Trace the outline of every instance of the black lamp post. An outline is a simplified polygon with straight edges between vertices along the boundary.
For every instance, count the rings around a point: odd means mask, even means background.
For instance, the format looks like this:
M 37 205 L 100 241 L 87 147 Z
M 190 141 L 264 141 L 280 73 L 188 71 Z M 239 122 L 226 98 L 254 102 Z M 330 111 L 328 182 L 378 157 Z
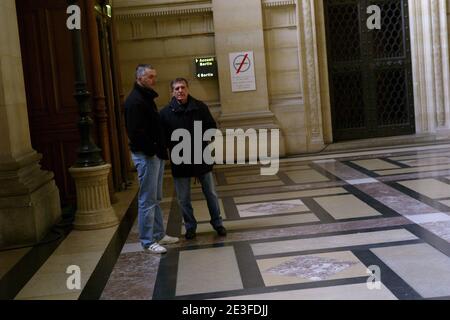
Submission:
M 86 76 L 83 53 L 83 47 L 81 34 L 81 30 L 75 29 L 70 31 L 72 34 L 73 52 L 74 56 L 75 78 L 75 92 L 74 96 L 78 104 L 80 112 L 80 119 L 78 125 L 80 132 L 81 144 L 78 150 L 78 154 L 75 167 L 89 167 L 101 165 L 105 163 L 101 155 L 101 150 L 94 142 L 91 136 L 91 129 L 93 122 L 89 115 L 91 111 L 90 99 L 91 95 L 87 89 L 87 85 Z M 77 5 L 77 0 L 68 0 L 68 5 Z

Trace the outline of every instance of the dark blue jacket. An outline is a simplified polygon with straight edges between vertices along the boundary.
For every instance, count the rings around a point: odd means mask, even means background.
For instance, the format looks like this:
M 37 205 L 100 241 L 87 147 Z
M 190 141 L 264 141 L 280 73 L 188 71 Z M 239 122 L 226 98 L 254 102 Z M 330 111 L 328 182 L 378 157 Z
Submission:
M 130 150 L 134 153 L 141 152 L 150 157 L 156 155 L 162 159 L 168 159 L 166 141 L 163 130 L 159 113 L 154 100 L 158 95 L 154 90 L 142 87 L 136 83 L 130 94 L 125 101 L 125 119 L 126 127 L 129 139 Z
M 172 133 L 177 129 L 183 128 L 190 132 L 191 140 L 191 160 L 190 164 L 174 164 L 171 160 L 171 165 L 172 175 L 175 177 L 197 177 L 212 171 L 213 165 L 206 164 L 203 160 L 203 150 L 208 144 L 208 142 L 201 142 L 202 144 L 201 148 L 202 152 L 201 159 L 202 157 L 202 164 L 195 164 L 194 159 L 194 143 L 200 143 L 194 140 L 194 121 L 202 121 L 202 139 L 203 137 L 203 133 L 209 129 L 217 128 L 216 123 L 209 110 L 207 105 L 189 95 L 187 104 L 180 105 L 176 99 L 172 98 L 171 103 L 161 110 L 161 117 L 167 141 L 166 143 L 169 147 L 170 152 L 181 141 L 171 141 Z

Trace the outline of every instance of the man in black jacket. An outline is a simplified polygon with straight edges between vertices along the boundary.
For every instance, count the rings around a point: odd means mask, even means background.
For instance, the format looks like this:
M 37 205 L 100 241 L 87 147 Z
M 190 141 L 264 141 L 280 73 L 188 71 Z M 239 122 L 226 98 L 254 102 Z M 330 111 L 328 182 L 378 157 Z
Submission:
M 166 235 L 164 230 L 163 217 L 160 202 L 162 198 L 162 186 L 164 171 L 164 159 L 168 159 L 164 134 L 157 108 L 154 99 L 159 96 L 153 89 L 157 75 L 156 71 L 151 65 L 138 65 L 136 69 L 136 82 L 133 89 L 125 102 L 125 115 L 126 127 L 130 143 L 132 158 L 137 170 L 140 185 L 138 199 L 139 206 L 138 211 L 138 224 L 141 244 L 145 250 L 154 253 L 164 253 L 168 251 L 160 244 L 169 244 L 178 242 L 178 238 Z
M 218 199 L 215 189 L 212 173 L 212 165 L 206 164 L 203 159 L 203 151 L 208 142 L 200 142 L 201 146 L 195 146 L 196 140 L 191 145 L 190 155 L 188 161 L 182 163 L 174 162 L 174 158 L 171 156 L 171 168 L 175 186 L 178 201 L 180 205 L 185 225 L 186 233 L 185 235 L 186 239 L 193 239 L 196 235 L 197 222 L 194 216 L 191 200 L 191 177 L 198 178 L 202 186 L 202 189 L 206 199 L 211 219 L 210 222 L 213 227 L 220 236 L 226 236 L 226 230 L 223 226 Z M 176 146 L 177 142 L 171 139 L 173 132 L 178 129 L 183 129 L 190 134 L 191 142 L 194 135 L 194 125 L 201 124 L 202 130 L 201 135 L 207 130 L 217 128 L 216 124 L 206 104 L 196 99 L 189 95 L 188 83 L 186 79 L 182 78 L 177 78 L 171 82 L 171 87 L 173 96 L 170 104 L 161 111 L 161 117 L 170 151 Z

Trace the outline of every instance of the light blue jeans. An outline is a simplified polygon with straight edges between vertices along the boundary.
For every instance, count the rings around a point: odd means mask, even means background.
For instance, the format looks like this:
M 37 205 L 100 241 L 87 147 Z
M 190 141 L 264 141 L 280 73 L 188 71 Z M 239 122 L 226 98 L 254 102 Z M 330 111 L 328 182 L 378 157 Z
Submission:
M 132 153 L 132 159 L 136 167 L 139 181 L 138 208 L 138 225 L 141 244 L 145 249 L 153 243 L 158 241 L 163 238 L 165 234 L 164 229 L 163 214 L 160 206 L 160 202 L 162 198 L 162 188 L 164 169 L 164 161 L 156 156 L 150 157 L 142 153 Z
M 191 230 L 195 231 L 197 227 L 197 222 L 194 216 L 191 200 L 191 177 L 174 177 L 174 181 L 178 202 L 180 206 L 186 230 Z M 215 228 L 222 226 L 222 219 L 220 215 L 220 210 L 217 193 L 216 194 L 212 172 L 206 174 L 198 177 L 202 186 L 202 189 L 206 199 L 211 219 L 210 224 Z

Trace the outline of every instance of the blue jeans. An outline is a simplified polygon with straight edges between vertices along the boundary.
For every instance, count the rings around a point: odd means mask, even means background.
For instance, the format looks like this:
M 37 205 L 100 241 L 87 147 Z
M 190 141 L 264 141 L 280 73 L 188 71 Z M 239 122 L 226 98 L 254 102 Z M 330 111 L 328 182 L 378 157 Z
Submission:
M 163 238 L 165 234 L 164 229 L 163 214 L 160 206 L 160 202 L 162 198 L 162 188 L 164 169 L 164 161 L 156 156 L 150 157 L 142 153 L 132 153 L 132 158 L 137 170 L 140 187 L 138 197 L 138 225 L 141 243 L 144 248 L 148 247 L 153 243 L 158 241 Z
M 191 177 L 174 177 L 174 180 L 177 197 L 178 202 L 181 208 L 186 230 L 191 230 L 195 231 L 197 227 L 197 222 L 194 216 L 191 200 Z M 202 189 L 206 199 L 211 219 L 210 222 L 214 229 L 215 228 L 222 226 L 222 219 L 220 215 L 220 209 L 217 194 L 215 190 L 212 173 L 210 172 L 206 174 L 198 177 L 202 186 Z

